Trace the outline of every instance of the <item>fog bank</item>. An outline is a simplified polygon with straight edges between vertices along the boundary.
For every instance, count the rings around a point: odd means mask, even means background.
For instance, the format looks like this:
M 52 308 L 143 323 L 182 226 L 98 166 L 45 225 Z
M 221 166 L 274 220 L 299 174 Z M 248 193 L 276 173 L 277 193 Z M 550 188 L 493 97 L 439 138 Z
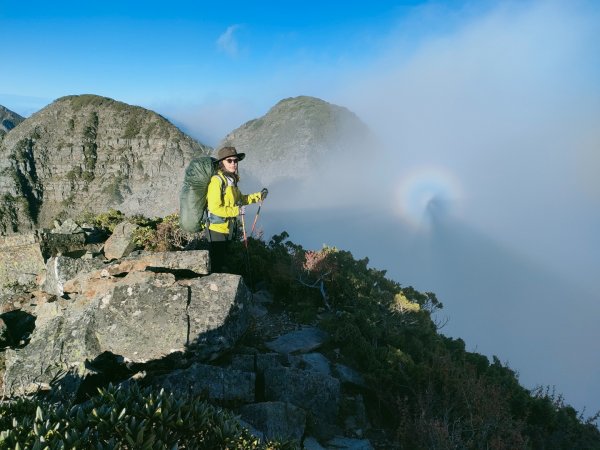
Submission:
M 287 230 L 294 241 L 317 249 L 324 243 L 351 250 L 357 257 L 368 256 L 375 267 L 388 270 L 390 276 L 405 285 L 436 292 L 450 321 L 442 332 L 465 340 L 468 348 L 508 362 L 526 387 L 553 385 L 580 411 L 586 406 L 588 414 L 600 408 L 600 360 L 596 348 L 600 298 L 597 274 L 600 267 L 600 182 L 596 176 L 600 171 L 600 55 L 596 50 L 600 27 L 598 9 L 588 2 L 507 2 L 481 17 L 456 24 L 447 34 L 430 37 L 408 51 L 402 43 L 402 23 L 378 65 L 340 76 L 344 81 L 329 101 L 346 106 L 360 116 L 381 139 L 382 145 L 365 153 L 362 165 L 339 157 L 322 169 L 325 175 L 297 186 L 275 186 L 262 214 L 267 233 Z

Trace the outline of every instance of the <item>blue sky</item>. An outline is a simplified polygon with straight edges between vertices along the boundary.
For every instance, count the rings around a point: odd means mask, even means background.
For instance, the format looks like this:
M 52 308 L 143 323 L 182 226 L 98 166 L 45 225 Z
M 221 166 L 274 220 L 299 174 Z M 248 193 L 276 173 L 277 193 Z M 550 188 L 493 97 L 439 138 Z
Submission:
M 354 251 L 403 284 L 436 292 L 451 319 L 444 332 L 466 339 L 467 347 L 512 363 L 526 385 L 553 384 L 579 409 L 600 410 L 600 358 L 596 349 L 600 331 L 594 324 L 600 316 L 600 89 L 600 3 L 594 0 L 434 1 L 389 1 L 169 2 L 11 2 L 0 0 L 0 104 L 26 116 L 64 95 L 92 93 L 147 107 L 169 118 L 192 136 L 212 146 L 243 122 L 261 116 L 281 98 L 310 94 L 349 108 L 365 121 L 380 139 L 382 148 L 367 150 L 376 167 L 372 174 L 362 167 L 359 176 L 377 179 L 377 193 L 368 192 L 353 177 L 353 167 L 337 167 L 336 183 L 348 175 L 350 183 L 330 189 L 346 198 L 335 198 L 336 206 L 351 198 L 349 209 L 361 213 L 376 207 L 383 223 L 398 227 L 398 247 L 376 245 L 387 238 L 366 240 L 329 234 L 327 243 Z M 278 206 L 288 200 L 274 188 L 262 213 L 265 225 L 291 230 Z M 291 235 L 317 245 L 323 241 L 316 223 Z M 450 219 L 433 223 L 427 205 L 443 203 Z M 296 208 L 312 206 L 322 193 L 309 191 L 297 195 Z M 479 281 L 473 270 L 492 266 L 511 280 L 510 287 L 498 282 L 495 272 L 483 273 Z M 535 280 L 546 278 L 555 285 L 528 286 L 524 270 Z M 453 259 L 462 247 L 465 252 L 464 265 Z M 504 317 L 508 299 L 515 317 Z
M 0 83 L 0 102 L 26 116 L 56 98 L 70 94 L 93 93 L 148 107 L 169 109 L 197 105 L 240 104 L 245 114 L 260 113 L 283 97 L 306 94 L 328 97 L 334 92 L 340 73 L 353 72 L 367 66 L 385 53 L 399 26 L 405 26 L 408 32 L 402 38 L 402 45 L 407 54 L 425 37 L 447 32 L 457 23 L 491 8 L 489 2 L 381 2 L 348 1 L 341 7 L 339 2 L 292 1 L 280 2 L 185 2 L 124 1 L 90 2 L 60 1 L 51 3 L 36 1 L 21 5 L 0 0 L 0 39 L 4 42 Z

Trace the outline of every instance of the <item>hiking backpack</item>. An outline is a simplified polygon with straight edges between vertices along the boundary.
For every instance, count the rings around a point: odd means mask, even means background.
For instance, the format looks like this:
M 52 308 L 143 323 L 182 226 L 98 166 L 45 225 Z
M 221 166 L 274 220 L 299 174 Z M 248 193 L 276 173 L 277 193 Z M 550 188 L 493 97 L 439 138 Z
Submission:
M 216 160 L 209 156 L 202 156 L 192 159 L 186 169 L 182 187 L 180 194 L 180 213 L 179 220 L 181 229 L 190 232 L 201 232 L 205 227 L 205 221 L 207 217 L 207 190 L 212 176 L 217 174 Z

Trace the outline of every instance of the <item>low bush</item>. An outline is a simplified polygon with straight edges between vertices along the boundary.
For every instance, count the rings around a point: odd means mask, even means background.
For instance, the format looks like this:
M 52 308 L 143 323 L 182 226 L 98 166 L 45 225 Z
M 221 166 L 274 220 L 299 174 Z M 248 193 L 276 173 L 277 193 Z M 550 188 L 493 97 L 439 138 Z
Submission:
M 243 428 L 232 414 L 195 397 L 178 396 L 151 388 L 142 389 L 133 384 L 127 387 L 100 389 L 99 394 L 83 404 L 71 406 L 52 404 L 39 400 L 24 399 L 0 404 L 0 448 L 23 449 L 72 449 L 81 448 L 104 449 L 274 449 L 293 448 L 293 444 L 276 442 L 262 443 Z

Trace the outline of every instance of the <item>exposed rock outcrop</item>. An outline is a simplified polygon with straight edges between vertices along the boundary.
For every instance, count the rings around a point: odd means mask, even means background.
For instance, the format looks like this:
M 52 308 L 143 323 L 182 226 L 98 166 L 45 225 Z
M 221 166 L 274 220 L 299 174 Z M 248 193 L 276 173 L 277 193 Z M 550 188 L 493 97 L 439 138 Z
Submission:
M 25 119 L 18 114 L 0 105 L 0 142 L 3 135 L 14 128 Z
M 185 167 L 193 156 L 208 153 L 210 149 L 190 138 L 161 116 L 148 110 L 94 95 L 81 95 L 61 98 L 34 114 L 5 136 L 0 145 L 0 234 L 50 226 L 55 218 L 75 217 L 83 211 L 100 212 L 115 208 L 128 215 L 163 216 L 176 211 L 178 203 L 178 190 L 172 187 L 180 185 Z
M 250 294 L 238 275 L 216 274 L 192 280 L 184 284 L 177 282 L 173 274 L 148 272 L 133 272 L 122 278 L 112 279 L 108 288 L 99 291 L 91 300 L 83 296 L 76 297 L 62 310 L 38 310 L 41 325 L 37 326 L 28 345 L 20 350 L 7 350 L 5 387 L 9 395 L 21 395 L 48 388 L 69 373 L 69 386 L 63 386 L 63 390 L 75 392 L 84 378 L 96 372 L 93 362 L 106 353 L 114 355 L 124 364 L 140 364 L 163 358 L 174 353 L 192 351 L 199 360 L 211 360 L 234 345 L 248 327 L 247 304 Z M 49 319 L 45 314 L 54 316 Z
M 0 312 L 0 387 L 5 395 L 11 397 L 43 393 L 54 399 L 83 399 L 98 386 L 115 383 L 152 385 L 180 395 L 199 395 L 219 405 L 233 409 L 256 436 L 265 439 L 305 440 L 315 446 L 320 442 L 369 448 L 370 442 L 362 437 L 369 424 L 362 396 L 355 392 L 368 390 L 359 373 L 332 361 L 324 354 L 314 351 L 328 344 L 328 334 L 316 327 L 301 326 L 282 313 L 274 313 L 273 297 L 265 288 L 252 295 L 239 275 L 223 273 L 211 274 L 208 252 L 203 250 L 172 252 L 133 252 L 130 256 L 110 261 L 101 256 L 82 258 L 58 254 L 49 258 L 40 278 L 42 290 L 11 298 Z M 70 240 L 70 236 L 85 235 L 85 229 L 66 221 L 44 235 L 47 240 L 59 235 L 61 242 Z M 15 235 L 35 249 L 42 262 L 42 240 L 35 233 L 33 237 Z

